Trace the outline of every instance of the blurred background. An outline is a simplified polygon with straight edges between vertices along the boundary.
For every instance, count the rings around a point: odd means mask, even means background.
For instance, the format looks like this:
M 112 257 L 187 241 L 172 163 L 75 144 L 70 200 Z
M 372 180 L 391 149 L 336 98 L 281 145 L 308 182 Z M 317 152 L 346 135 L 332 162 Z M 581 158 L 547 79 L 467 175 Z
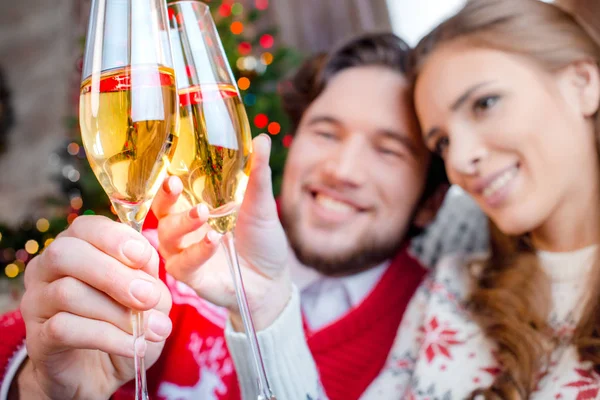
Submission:
M 21 0 L 17 2 L 0 1 L 0 308 L 0 312 L 16 307 L 22 290 L 22 276 L 26 263 L 46 246 L 77 216 L 83 214 L 102 214 L 114 217 L 107 199 L 90 170 L 80 143 L 77 115 L 81 61 L 90 0 Z M 272 168 L 277 192 L 286 150 L 292 140 L 288 123 L 280 107 L 277 94 L 279 82 L 298 66 L 304 56 L 326 50 L 356 33 L 392 30 L 413 45 L 431 28 L 462 5 L 463 0 L 254 0 L 206 0 L 210 5 L 246 106 L 254 134 L 268 132 L 273 138 Z

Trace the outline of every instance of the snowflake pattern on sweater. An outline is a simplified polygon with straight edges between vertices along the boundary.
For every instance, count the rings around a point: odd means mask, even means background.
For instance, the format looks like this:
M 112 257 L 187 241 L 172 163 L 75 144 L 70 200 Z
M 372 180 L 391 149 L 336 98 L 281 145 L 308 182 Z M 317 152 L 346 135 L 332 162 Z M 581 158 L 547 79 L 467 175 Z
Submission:
M 495 355 L 495 345 L 484 336 L 480 328 L 470 317 L 464 306 L 468 294 L 469 282 L 466 257 L 455 255 L 442 260 L 423 283 L 411 301 L 400 327 L 386 366 L 361 399 L 457 400 L 466 398 L 476 389 L 488 387 L 501 370 Z M 565 344 L 575 328 L 585 290 L 587 276 L 595 248 L 587 248 L 571 253 L 545 253 L 540 255 L 541 264 L 551 278 L 554 309 L 548 322 Z M 531 396 L 530 400 L 562 399 L 585 400 L 600 399 L 600 376 L 594 372 L 589 363 L 579 361 L 575 347 L 570 345 L 557 346 L 551 355 L 547 368 L 540 373 L 537 389 Z

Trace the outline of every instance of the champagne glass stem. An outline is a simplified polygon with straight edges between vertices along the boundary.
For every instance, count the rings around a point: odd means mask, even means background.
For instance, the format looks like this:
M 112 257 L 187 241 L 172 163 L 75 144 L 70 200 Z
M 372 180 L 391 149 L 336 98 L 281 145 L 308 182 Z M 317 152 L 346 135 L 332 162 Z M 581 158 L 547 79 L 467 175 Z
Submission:
M 255 368 L 257 373 L 258 393 L 259 391 L 258 400 L 277 400 L 272 393 L 269 385 L 258 342 L 246 296 L 240 267 L 235 246 L 235 242 L 233 232 L 229 231 L 223 235 L 222 243 L 227 255 L 227 257 L 234 284 L 238 306 L 239 306 L 245 332 L 248 337 Z
M 131 317 L 133 328 L 134 343 L 133 348 L 135 356 L 134 360 L 135 376 L 135 400 L 149 400 L 147 388 L 145 363 L 144 361 L 146 346 L 144 324 L 144 315 L 141 311 L 131 310 Z M 143 222 L 131 221 L 127 224 L 137 231 L 141 233 Z

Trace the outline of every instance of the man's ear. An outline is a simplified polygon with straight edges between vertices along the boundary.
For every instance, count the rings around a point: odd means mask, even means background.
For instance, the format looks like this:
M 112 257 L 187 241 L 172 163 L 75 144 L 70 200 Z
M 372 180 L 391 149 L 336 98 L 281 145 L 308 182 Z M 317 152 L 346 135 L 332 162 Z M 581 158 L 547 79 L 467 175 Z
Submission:
M 446 194 L 450 187 L 449 183 L 442 183 L 437 187 L 429 197 L 425 199 L 417 211 L 413 223 L 416 227 L 422 229 L 428 226 L 432 222 L 433 222 L 438 212 L 444 201 Z

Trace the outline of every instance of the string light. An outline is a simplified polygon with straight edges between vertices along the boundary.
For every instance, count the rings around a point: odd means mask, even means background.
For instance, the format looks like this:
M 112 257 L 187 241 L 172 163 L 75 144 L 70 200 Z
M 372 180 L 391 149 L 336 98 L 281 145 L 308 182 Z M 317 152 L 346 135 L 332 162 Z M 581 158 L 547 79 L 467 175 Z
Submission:
M 45 248 L 49 246 L 54 240 L 54 238 L 50 238 L 48 239 L 44 242 L 44 246 Z
M 273 62 L 273 56 L 271 53 L 267 52 L 266 52 L 261 55 L 261 61 L 263 64 L 268 66 L 269 65 Z
M 36 227 L 39 232 L 43 233 L 48 231 L 50 227 L 50 224 L 48 220 L 44 218 L 40 218 L 36 223 Z
M 274 44 L 274 39 L 272 35 L 268 34 L 265 34 L 260 37 L 259 42 L 262 47 L 267 49 L 271 48 Z
M 12 263 L 10 264 L 8 264 L 5 268 L 5 274 L 8 278 L 12 279 L 18 276 L 19 272 L 19 268 L 16 264 Z
M 276 135 L 280 133 L 281 129 L 281 127 L 279 123 L 275 122 L 271 122 L 268 126 L 268 132 L 272 135 Z
M 245 57 L 239 57 L 236 61 L 236 65 L 239 70 L 243 70 L 245 69 L 244 62 Z
M 69 225 L 73 223 L 73 222 L 78 216 L 78 214 L 74 213 L 70 213 L 67 218 L 67 222 Z
M 244 64 L 245 71 L 246 70 L 251 71 L 257 68 L 257 61 L 255 57 L 251 56 L 247 56 L 249 57 L 245 57 Z
M 268 124 L 268 117 L 264 114 L 258 114 L 254 119 L 254 123 L 257 128 L 261 129 L 265 128 Z
M 16 259 L 24 262 L 28 260 L 29 256 L 28 252 L 26 250 L 22 249 L 21 249 L 16 252 Z
M 244 103 L 248 106 L 253 106 L 256 102 L 256 96 L 253 94 L 249 93 L 244 96 Z
M 75 210 L 77 210 L 81 209 L 83 205 L 83 201 L 81 197 L 74 197 L 70 202 L 71 207 Z
M 231 7 L 231 12 L 232 14 L 237 16 L 243 13 L 243 5 L 240 3 L 234 3 Z
M 244 27 L 243 23 L 239 21 L 236 21 L 232 23 L 230 27 L 231 32 L 235 35 L 238 35 L 242 33 L 244 29 Z
M 246 77 L 241 77 L 238 81 L 238 86 L 240 90 L 247 90 L 250 86 L 250 80 Z
M 238 46 L 238 52 L 243 55 L 247 55 L 252 51 L 252 47 L 250 43 L 248 42 L 241 42 Z
M 282 141 L 282 143 L 285 148 L 289 148 L 291 145 L 293 140 L 293 136 L 289 134 L 285 135 Z
M 224 17 L 228 17 L 230 16 L 232 11 L 232 7 L 228 4 L 223 3 L 219 8 L 219 14 Z
M 88 210 L 90 209 L 86 210 L 83 214 L 84 215 L 95 215 L 95 212 L 92 210 Z
M 80 172 L 74 169 L 71 169 L 68 174 L 67 177 L 71 182 L 75 183 L 75 182 L 79 181 L 80 177 L 81 177 Z
M 257 9 L 262 10 L 266 10 L 268 7 L 268 0 L 256 0 L 255 3 Z
M 0 243 L 2 239 L 2 233 L 0 233 Z
M 80 147 L 78 144 L 73 142 L 68 145 L 67 148 L 68 153 L 73 156 L 77 155 L 79 153 Z
M 37 253 L 39 249 L 39 245 L 37 241 L 33 240 L 28 240 L 25 245 L 25 249 L 29 254 L 33 255 Z

